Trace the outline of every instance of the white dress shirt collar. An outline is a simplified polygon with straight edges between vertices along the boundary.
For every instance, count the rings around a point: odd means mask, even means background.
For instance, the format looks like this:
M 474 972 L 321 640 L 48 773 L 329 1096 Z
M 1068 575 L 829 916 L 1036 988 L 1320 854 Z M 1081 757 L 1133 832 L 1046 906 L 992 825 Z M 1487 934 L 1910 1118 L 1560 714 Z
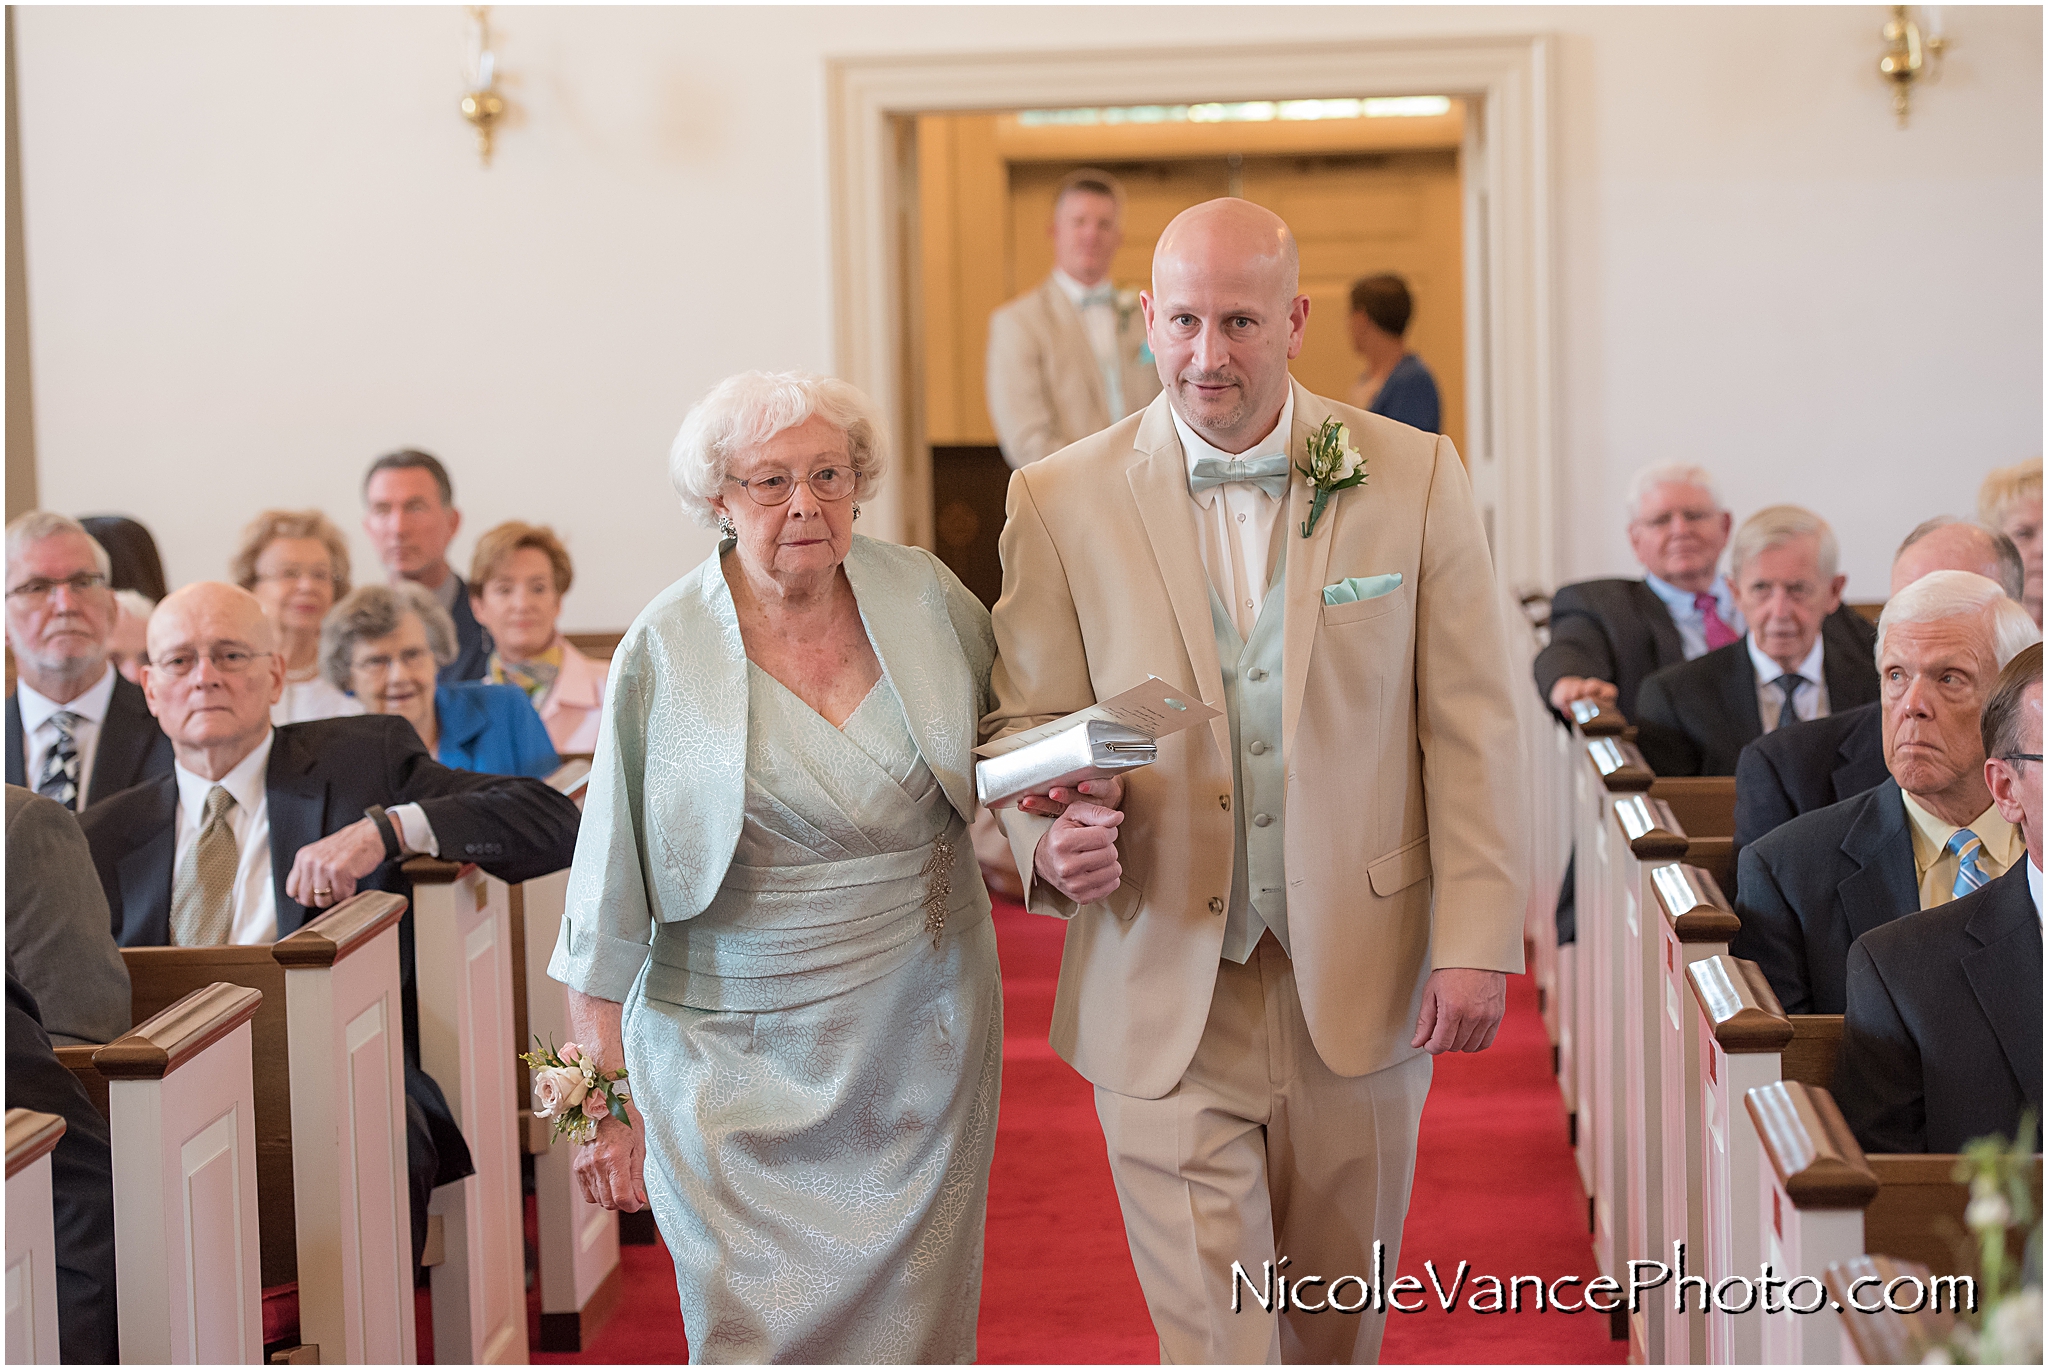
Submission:
M 1817 635 L 1813 646 L 1793 674 L 1807 681 L 1810 688 L 1798 690 L 1791 703 L 1797 720 L 1808 721 L 1829 715 L 1830 709 L 1823 668 L 1824 652 L 1824 635 Z M 1756 675 L 1756 685 L 1761 723 L 1765 732 L 1775 731 L 1785 701 L 1784 694 L 1772 683 L 1787 672 L 1758 647 L 1753 632 L 1743 637 Z
M 1114 284 L 1108 276 L 1094 286 L 1085 286 L 1056 266 L 1050 274 L 1062 292 L 1077 309 L 1081 306 L 1082 300 L 1091 293 L 1106 290 L 1110 292 L 1110 300 L 1114 299 Z
M 188 769 L 180 762 L 173 764 L 179 792 L 179 803 L 186 813 L 196 815 L 202 811 L 207 796 L 216 783 L 226 788 L 240 810 L 252 814 L 266 799 L 267 762 L 276 732 L 268 727 L 261 742 L 220 781 L 209 780 Z
M 1285 401 L 1276 424 L 1261 440 L 1242 453 L 1234 454 L 1221 451 L 1199 436 L 1170 404 L 1169 409 L 1183 449 L 1186 468 L 1191 478 L 1195 462 L 1208 456 L 1223 461 L 1245 461 L 1288 452 L 1294 409 L 1293 387 L 1290 383 Z M 1197 503 L 1206 509 L 1211 508 L 1220 487 L 1210 487 L 1198 493 L 1191 491 Z
M 226 815 L 237 847 L 229 943 L 237 945 L 259 945 L 277 940 L 276 896 L 267 805 L 267 764 L 275 737 L 273 728 L 251 752 L 218 782 L 210 781 L 177 764 L 173 767 L 179 795 L 173 875 L 174 891 L 177 870 L 194 858 L 203 820 L 206 797 L 216 783 L 225 788 L 236 802 Z
M 2037 921 L 2043 918 L 2043 867 L 2034 862 L 2030 855 L 2027 862 L 2029 888 L 2037 913 Z
M 107 664 L 99 680 L 82 694 L 67 703 L 60 704 L 45 697 L 21 679 L 17 681 L 18 702 L 24 735 L 32 734 L 57 712 L 68 711 L 95 725 L 103 723 L 109 710 L 116 676 L 112 664 Z
M 1748 651 L 1760 684 L 1767 684 L 1787 672 L 1757 645 L 1754 633 L 1744 636 Z M 1817 634 L 1812 648 L 1793 673 L 1816 685 L 1821 683 L 1823 676 L 1824 636 Z

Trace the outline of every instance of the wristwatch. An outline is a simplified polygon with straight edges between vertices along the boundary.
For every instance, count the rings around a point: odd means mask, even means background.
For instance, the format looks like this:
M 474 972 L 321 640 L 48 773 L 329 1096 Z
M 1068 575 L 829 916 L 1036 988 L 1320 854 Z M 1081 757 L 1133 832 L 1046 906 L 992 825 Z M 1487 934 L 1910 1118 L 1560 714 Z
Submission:
M 372 804 L 366 808 L 365 814 L 376 826 L 383 840 L 385 860 L 394 860 L 403 855 L 403 849 L 395 824 L 382 805 Z

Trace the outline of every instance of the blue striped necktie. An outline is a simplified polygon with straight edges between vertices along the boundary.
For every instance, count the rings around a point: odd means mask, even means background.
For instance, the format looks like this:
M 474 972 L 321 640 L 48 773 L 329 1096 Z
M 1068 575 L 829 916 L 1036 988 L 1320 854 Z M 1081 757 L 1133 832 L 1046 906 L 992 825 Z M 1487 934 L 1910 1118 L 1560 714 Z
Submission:
M 1944 849 L 1944 854 L 1957 854 L 1957 873 L 1952 889 L 1952 898 L 1960 898 L 1981 888 L 1991 878 L 1980 863 L 1983 846 L 1977 835 L 1969 828 L 1960 828 L 1950 838 Z

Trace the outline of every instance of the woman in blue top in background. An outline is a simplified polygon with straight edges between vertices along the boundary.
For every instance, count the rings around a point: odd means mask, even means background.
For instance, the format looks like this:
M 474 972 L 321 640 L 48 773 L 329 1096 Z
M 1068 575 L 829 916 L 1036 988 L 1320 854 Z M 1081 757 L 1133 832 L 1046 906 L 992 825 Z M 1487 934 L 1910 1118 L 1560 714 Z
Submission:
M 1440 397 L 1434 377 L 1422 360 L 1406 346 L 1405 337 L 1413 312 L 1413 299 L 1403 278 L 1391 273 L 1362 278 L 1352 285 L 1350 323 L 1354 348 L 1368 366 L 1353 385 L 1349 398 L 1354 406 L 1432 433 L 1442 432 Z
M 560 764 L 545 727 L 525 693 L 516 686 L 472 681 L 436 685 L 436 671 L 457 655 L 454 621 L 430 591 L 403 581 L 396 585 L 369 585 L 355 590 L 328 612 L 321 629 L 321 666 L 331 684 L 354 695 L 370 714 L 397 714 L 411 721 L 426 747 L 445 766 L 472 771 L 545 777 Z

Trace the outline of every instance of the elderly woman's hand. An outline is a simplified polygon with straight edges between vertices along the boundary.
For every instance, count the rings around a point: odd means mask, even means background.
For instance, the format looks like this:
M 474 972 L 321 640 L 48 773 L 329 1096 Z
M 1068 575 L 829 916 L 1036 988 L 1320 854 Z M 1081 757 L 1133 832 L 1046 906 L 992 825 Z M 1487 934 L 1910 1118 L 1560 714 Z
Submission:
M 608 1118 L 601 1122 L 594 1141 L 577 1149 L 572 1168 L 586 1200 L 602 1208 L 636 1213 L 648 1205 L 644 1176 L 645 1148 L 643 1122 L 633 1104 L 626 1104 L 630 1127 Z

